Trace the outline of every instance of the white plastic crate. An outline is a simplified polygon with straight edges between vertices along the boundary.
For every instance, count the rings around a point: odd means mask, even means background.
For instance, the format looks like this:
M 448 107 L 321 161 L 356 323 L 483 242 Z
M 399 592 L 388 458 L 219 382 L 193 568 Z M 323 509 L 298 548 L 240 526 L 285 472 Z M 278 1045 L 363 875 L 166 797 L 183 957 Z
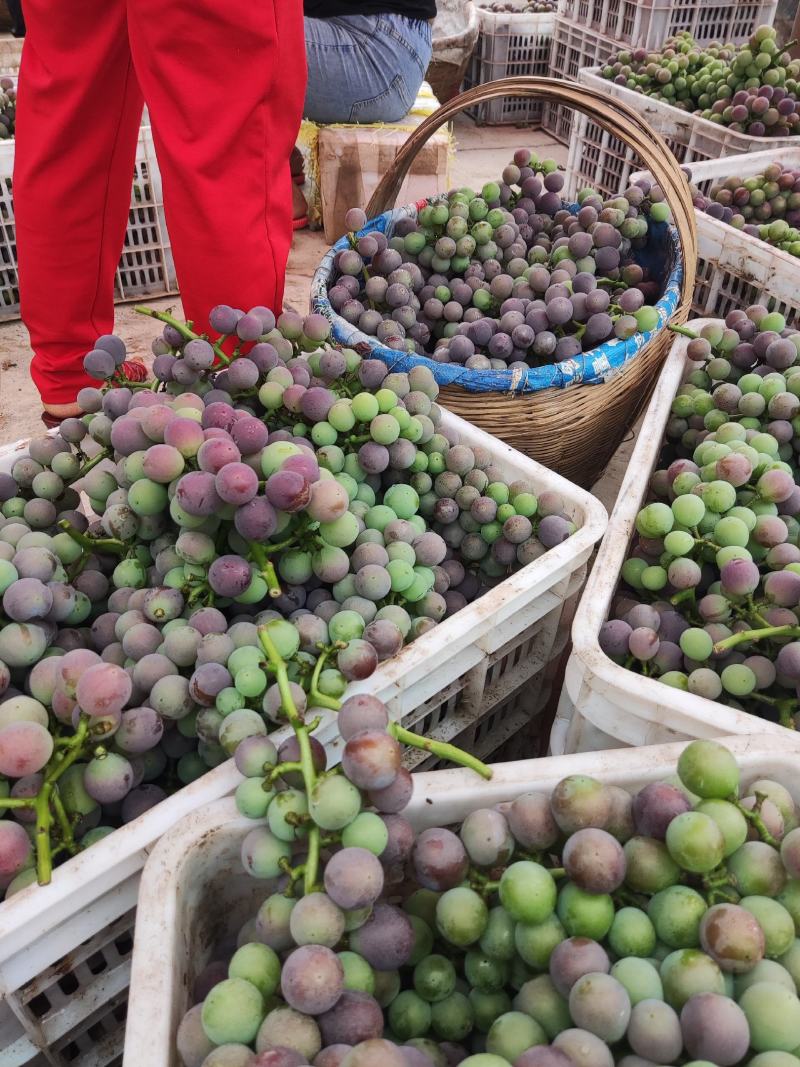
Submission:
M 159 838 L 188 813 L 233 791 L 241 778 L 230 760 L 57 869 L 49 887 L 30 886 L 0 906 L 0 1066 L 5 1067 L 105 1067 L 116 1063 L 122 1046 L 133 917 L 139 879 L 146 857 Z M 607 525 L 606 511 L 591 495 L 445 410 L 442 427 L 464 443 L 486 447 L 508 480 L 527 479 L 538 489 L 560 492 L 572 519 L 581 527 L 575 535 L 513 575 L 381 666 L 370 679 L 352 686 L 348 692 L 369 691 L 385 701 L 394 717 L 411 729 L 467 747 L 486 759 L 545 708 L 545 669 L 564 641 L 558 625 L 564 603 L 583 583 L 586 563 Z M 314 735 L 328 747 L 329 764 L 338 762 L 337 730 L 329 713 Z M 23 442 L 0 450 L 0 471 L 8 471 L 27 446 Z M 412 757 L 411 765 L 436 765 L 422 754 Z
M 620 48 L 617 41 L 588 28 L 586 24 L 562 16 L 560 12 L 555 19 L 549 61 L 549 77 L 562 81 L 576 81 L 580 70 L 586 67 L 592 67 L 606 62 Z M 573 111 L 561 104 L 545 102 L 541 118 L 543 127 L 565 145 L 570 143 L 573 120 Z
M 652 473 L 658 460 L 675 392 L 696 365 L 685 357 L 687 338 L 677 336 L 652 395 L 608 527 L 580 601 L 572 627 L 572 648 L 550 741 L 553 754 L 665 743 L 680 739 L 711 738 L 726 734 L 771 734 L 786 744 L 796 735 L 777 724 L 637 674 L 612 661 L 599 647 L 599 630 L 608 617 L 635 526 L 636 515 L 645 502 Z M 708 318 L 692 320 L 692 328 L 699 330 Z
M 128 222 L 124 245 L 115 280 L 115 300 L 122 301 L 173 294 L 179 291 L 164 213 L 162 185 L 150 127 L 142 127 L 139 132 Z M 16 241 L 12 185 L 15 144 L 13 140 L 0 141 L 0 321 L 19 318 L 19 297 Z
M 778 0 L 632 0 L 560 0 L 559 14 L 601 33 L 612 37 L 622 44 L 630 44 L 636 48 L 660 49 L 668 38 L 683 31 L 689 31 L 699 43 L 744 43 L 759 25 L 773 25 Z
M 698 262 L 692 308 L 694 314 L 702 316 L 724 316 L 734 308 L 762 304 L 783 313 L 790 325 L 800 324 L 800 259 L 753 236 L 742 232 L 700 210 L 695 210 L 698 238 Z M 730 176 L 748 177 L 761 173 L 767 164 L 778 161 L 785 167 L 800 167 L 800 147 L 778 149 L 688 164 L 694 182 L 705 194 L 715 182 Z M 646 172 L 631 173 L 630 181 L 646 176 Z
M 740 133 L 603 78 L 597 66 L 579 71 L 578 80 L 599 93 L 614 96 L 631 106 L 665 141 L 680 163 L 689 163 L 769 150 L 775 152 L 800 147 L 800 137 L 757 137 Z M 629 184 L 631 173 L 641 169 L 641 165 L 634 153 L 618 138 L 608 133 L 584 116 L 579 116 L 575 123 L 567 164 L 565 189 L 567 195 L 572 195 L 583 186 L 591 186 L 607 196 L 615 196 Z
M 250 878 L 241 868 L 240 852 L 242 840 L 255 823 L 238 815 L 232 800 L 224 800 L 191 815 L 164 838 L 147 863 L 142 880 L 131 980 L 131 990 L 123 1067 L 183 1067 L 174 1045 L 179 1022 L 192 1003 L 191 992 L 194 980 L 213 956 L 215 945 L 251 918 L 268 891 L 268 883 Z M 471 810 L 510 801 L 532 788 L 547 793 L 567 775 L 585 774 L 632 791 L 673 775 L 683 745 L 664 745 L 631 752 L 602 752 L 496 764 L 493 778 L 487 782 L 471 772 L 458 769 L 415 776 L 413 798 L 404 813 L 418 829 L 460 822 Z M 758 736 L 721 739 L 736 756 L 745 784 L 764 776 L 781 782 L 800 801 L 797 767 L 800 742 Z
M 479 2 L 476 6 L 480 27 L 480 35 L 466 72 L 464 87 L 469 88 L 507 77 L 528 76 L 547 76 L 554 21 L 554 13 L 497 13 L 481 8 Z M 511 96 L 483 102 L 465 112 L 478 123 L 494 125 L 513 124 L 527 125 L 541 122 L 542 101 Z

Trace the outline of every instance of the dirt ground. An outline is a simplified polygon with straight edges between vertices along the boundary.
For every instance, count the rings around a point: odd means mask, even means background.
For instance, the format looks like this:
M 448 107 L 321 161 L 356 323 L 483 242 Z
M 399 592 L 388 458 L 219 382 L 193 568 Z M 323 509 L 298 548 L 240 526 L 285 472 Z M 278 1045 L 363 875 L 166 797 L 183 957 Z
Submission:
M 478 128 L 470 120 L 464 119 L 456 123 L 457 152 L 451 170 L 451 183 L 475 185 L 496 178 L 516 147 L 532 147 L 565 163 L 566 147 L 553 141 L 542 131 L 531 132 L 513 127 Z M 30 353 L 27 331 L 19 320 L 0 323 L 0 446 L 41 432 L 39 399 L 30 377 Z M 301 312 L 308 307 L 310 279 L 328 245 L 320 232 L 302 231 L 296 235 L 289 262 L 285 303 Z M 117 306 L 115 329 L 133 354 L 150 355 L 150 342 L 158 331 L 152 321 L 135 313 L 133 304 L 121 304 Z M 181 314 L 180 298 L 170 297 L 165 299 L 146 301 L 150 306 L 162 309 L 173 307 Z

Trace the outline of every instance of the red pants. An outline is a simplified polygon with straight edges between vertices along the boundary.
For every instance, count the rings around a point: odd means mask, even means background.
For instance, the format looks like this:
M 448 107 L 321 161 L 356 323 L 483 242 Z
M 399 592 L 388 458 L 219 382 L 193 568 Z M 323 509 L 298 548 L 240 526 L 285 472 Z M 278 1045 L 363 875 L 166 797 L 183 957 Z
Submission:
M 113 282 L 126 231 L 138 130 L 145 100 L 148 106 L 163 184 L 167 222 L 186 316 L 205 330 L 209 310 L 220 302 L 247 309 L 258 304 L 280 309 L 291 236 L 292 202 L 288 161 L 302 115 L 306 68 L 301 0 L 25 0 L 27 31 L 20 76 L 14 193 L 22 314 L 34 352 L 31 374 L 45 404 L 73 403 L 80 388 L 91 383 L 82 370 L 82 358 L 99 335 L 113 330 Z

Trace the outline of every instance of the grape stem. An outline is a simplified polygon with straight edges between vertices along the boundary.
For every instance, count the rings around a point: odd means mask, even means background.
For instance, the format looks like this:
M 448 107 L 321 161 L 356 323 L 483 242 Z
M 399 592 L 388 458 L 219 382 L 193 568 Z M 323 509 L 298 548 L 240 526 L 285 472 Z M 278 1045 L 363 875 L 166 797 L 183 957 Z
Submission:
M 42 786 L 34 801 L 36 817 L 36 850 L 37 880 L 40 885 L 50 884 L 52 873 L 52 855 L 50 835 L 53 813 L 51 806 L 51 800 L 55 809 L 55 793 L 58 780 L 80 755 L 89 733 L 89 719 L 82 716 L 75 734 L 70 740 L 69 751 L 57 750 L 45 775 Z M 71 829 L 67 838 L 74 845 Z
M 112 538 L 91 538 L 80 532 L 66 520 L 61 520 L 58 524 L 60 528 L 70 536 L 76 543 L 89 552 L 106 552 L 119 555 L 123 555 L 128 551 L 128 547 L 122 541 Z
M 263 546 L 251 540 L 248 544 L 250 553 L 260 570 L 260 575 L 266 583 L 270 597 L 276 598 L 282 595 L 282 590 L 273 564 Z M 283 546 L 276 546 L 270 551 L 274 551 Z
M 134 307 L 135 312 L 155 319 L 171 326 L 186 340 L 206 339 L 190 329 L 188 324 L 176 319 L 169 313 L 139 305 Z M 219 340 L 215 343 L 209 341 L 218 359 L 226 366 L 230 365 L 231 359 L 223 352 Z
M 265 625 L 258 628 L 259 639 L 276 677 L 280 692 L 283 709 L 297 737 L 300 756 L 300 763 L 306 794 L 310 799 L 316 784 L 316 774 L 313 761 L 308 730 L 295 705 L 288 676 L 287 667 L 270 636 L 268 627 Z M 314 825 L 308 831 L 308 852 L 303 874 L 305 894 L 310 893 L 316 884 L 320 857 L 320 828 Z
M 668 324 L 668 329 L 676 333 L 691 339 L 697 339 L 699 335 L 694 331 L 690 330 L 688 327 L 676 324 Z
M 388 731 L 398 742 L 430 753 L 455 764 L 463 766 L 473 770 L 483 778 L 489 779 L 493 776 L 491 768 L 475 757 L 448 743 L 437 741 L 409 731 L 396 722 L 391 722 L 388 727 Z
M 753 824 L 763 842 L 776 849 L 780 849 L 780 844 L 770 832 L 767 827 L 760 812 L 761 806 L 767 795 L 756 792 L 756 805 L 752 810 L 745 807 L 739 802 L 738 797 L 731 796 L 729 799 L 738 809 L 747 821 Z
M 714 652 L 719 654 L 746 642 L 755 641 L 770 637 L 800 637 L 800 626 L 789 624 L 778 626 L 770 626 L 738 632 L 714 644 Z
M 81 468 L 73 481 L 73 483 L 83 477 L 104 459 L 110 456 L 110 449 L 102 449 L 96 456 L 86 462 Z
M 323 707 L 333 711 L 338 711 L 341 706 L 341 702 L 320 692 L 318 685 L 320 676 L 328 657 L 336 646 L 330 646 L 322 649 L 321 653 L 315 664 L 309 687 L 309 705 L 315 707 Z

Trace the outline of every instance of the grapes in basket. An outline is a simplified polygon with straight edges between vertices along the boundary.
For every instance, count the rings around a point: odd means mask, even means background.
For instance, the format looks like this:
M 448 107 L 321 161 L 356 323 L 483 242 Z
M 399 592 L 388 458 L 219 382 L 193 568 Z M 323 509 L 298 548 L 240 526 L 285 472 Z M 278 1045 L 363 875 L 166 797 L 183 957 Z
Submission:
M 693 113 L 736 132 L 761 137 L 800 135 L 800 60 L 794 59 L 778 43 L 775 28 L 760 25 L 747 43 L 741 46 L 712 44 L 704 48 L 686 31 L 667 40 L 660 51 L 632 48 L 622 50 L 601 69 L 604 78 Z
M 481 9 L 490 11 L 494 13 L 525 14 L 548 13 L 557 11 L 557 0 L 484 0 L 476 5 Z
M 391 348 L 429 356 L 434 362 L 457 363 L 474 370 L 520 370 L 573 358 L 609 340 L 626 339 L 658 327 L 656 303 L 665 281 L 640 262 L 642 251 L 658 240 L 652 224 L 666 222 L 669 210 L 658 189 L 650 198 L 636 185 L 606 202 L 590 189 L 581 190 L 575 210 L 561 200 L 564 177 L 553 160 L 539 160 L 526 149 L 518 150 L 498 181 L 487 183 L 479 193 L 463 188 L 428 203 L 413 217 L 398 217 L 390 237 L 368 229 L 365 212 L 353 208 L 346 218 L 352 247 L 336 253 L 335 274 L 328 296 L 333 310 L 347 322 Z
M 81 391 L 84 418 L 66 419 L 56 435 L 36 440 L 0 481 L 0 814 L 0 888 L 11 894 L 37 878 L 47 882 L 53 864 L 106 835 L 233 755 L 240 740 L 285 726 L 279 686 L 256 635 L 264 623 L 288 665 L 294 699 L 313 711 L 336 708 L 348 687 L 510 574 L 569 537 L 575 528 L 559 495 L 506 479 L 489 451 L 448 438 L 436 402 L 437 386 L 429 369 L 391 374 L 382 363 L 329 347 L 326 320 L 255 308 L 246 314 L 222 305 L 210 314 L 217 337 L 201 337 L 166 313 L 151 313 L 165 325 L 155 345 L 153 386 L 120 378 L 126 347 L 116 336 L 101 337 L 84 364 L 99 386 Z
M 236 756 L 244 777 L 236 798 L 242 812 L 264 817 L 242 840 L 244 870 L 264 884 L 258 911 L 195 972 L 192 1005 L 177 1028 L 177 1050 L 185 1067 L 450 1067 L 639 1067 L 680 1064 L 762 1067 L 790 1067 L 800 1042 L 800 942 L 795 935 L 800 916 L 800 831 L 794 799 L 780 782 L 765 780 L 743 783 L 733 754 L 714 740 L 691 742 L 681 754 L 675 779 L 653 782 L 633 794 L 580 773 L 564 778 L 548 795 L 532 787 L 507 804 L 481 806 L 479 779 L 474 784 L 474 808 L 458 827 L 436 825 L 435 798 L 421 828 L 403 814 L 415 785 L 402 769 L 400 744 L 387 733 L 387 708 L 366 694 L 345 703 L 339 713 L 344 773 L 328 774 L 313 752 L 302 755 L 308 739 L 300 719 L 293 753 L 277 753 L 266 738 L 244 742 Z
M 787 328 L 782 314 L 756 306 L 703 326 L 688 344 L 687 355 L 697 365 L 674 398 L 662 456 L 652 478 L 650 500 L 638 514 L 632 552 L 622 568 L 622 582 L 610 619 L 600 630 L 600 647 L 616 661 L 681 690 L 718 701 L 791 728 L 797 726 L 800 661 L 800 489 L 797 483 L 800 433 L 800 332 Z M 694 335 L 691 325 L 678 331 Z

